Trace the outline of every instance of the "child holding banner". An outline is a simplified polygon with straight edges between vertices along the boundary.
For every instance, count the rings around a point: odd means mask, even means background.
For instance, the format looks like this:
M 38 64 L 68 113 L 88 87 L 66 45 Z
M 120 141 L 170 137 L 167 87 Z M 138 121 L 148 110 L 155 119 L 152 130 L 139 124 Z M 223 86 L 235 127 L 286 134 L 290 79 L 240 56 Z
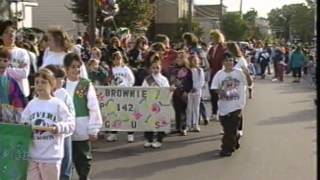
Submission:
M 64 102 L 57 98 L 52 96 L 55 85 L 55 81 L 54 76 L 50 70 L 44 68 L 35 74 L 35 89 L 36 97 L 31 101 L 29 103 L 22 114 L 21 122 L 24 123 L 32 124 L 34 129 L 33 140 L 29 154 L 31 159 L 29 166 L 27 180 L 58 180 L 60 175 L 61 162 L 63 157 L 63 147 L 65 134 L 69 134 L 73 132 L 75 128 L 74 117 L 70 112 Z
M 63 87 L 65 80 L 65 71 L 60 66 L 56 65 L 49 65 L 44 68 L 46 68 L 50 70 L 54 74 L 56 81 L 56 85 L 54 89 L 54 97 L 56 97 L 63 101 L 67 106 L 71 114 L 75 117 L 75 113 L 73 101 L 68 93 Z M 64 155 L 61 166 L 61 174 L 60 176 L 61 180 L 67 180 L 71 179 L 72 175 L 72 141 L 71 137 L 72 133 L 67 135 L 66 134 L 64 141 Z
M 168 81 L 166 77 L 161 74 L 161 62 L 160 55 L 158 54 L 154 54 L 151 58 L 151 62 L 150 67 L 151 75 L 147 76 L 144 80 L 142 84 L 142 87 L 150 87 L 148 86 L 155 87 L 168 87 L 170 86 Z M 153 147 L 154 148 L 160 148 L 162 145 L 162 141 L 165 134 L 164 132 L 158 132 L 156 136 L 156 140 L 154 140 L 154 132 L 150 132 L 145 132 L 145 137 L 147 138 L 147 142 L 144 145 L 145 148 Z
M 75 165 L 76 170 L 80 179 L 88 179 L 89 174 L 91 167 L 92 154 L 91 149 L 91 141 L 97 140 L 97 135 L 99 131 L 102 126 L 102 119 L 100 111 L 99 103 L 97 97 L 94 87 L 89 80 L 80 78 L 80 70 L 83 63 L 80 58 L 80 56 L 74 53 L 70 53 L 65 56 L 64 61 L 64 65 L 67 74 L 67 78 L 65 87 L 72 99 L 74 104 L 76 117 L 76 128 L 74 133 L 72 136 L 72 147 L 73 161 Z
M 110 70 L 112 78 L 111 83 L 111 85 L 116 86 L 125 87 L 129 87 L 133 86 L 135 82 L 135 78 L 133 73 L 129 67 L 125 65 L 123 60 L 122 53 L 119 51 L 117 51 L 112 54 L 112 62 L 113 64 L 111 70 Z M 107 141 L 112 142 L 117 140 L 117 131 L 112 131 L 110 135 L 107 137 Z M 128 142 L 130 143 L 134 141 L 134 132 L 128 132 Z
M 200 61 L 199 57 L 195 54 L 191 54 L 189 58 L 190 62 L 190 67 L 192 74 L 192 78 L 193 86 L 192 90 L 188 93 L 187 114 L 187 126 L 189 131 L 201 132 L 200 131 L 199 121 L 200 117 L 200 103 L 202 91 L 202 89 L 205 84 L 205 77 L 203 69 L 199 67 Z
M 20 121 L 21 112 L 22 112 L 27 103 L 25 98 L 22 92 L 19 87 L 18 83 L 12 78 L 7 75 L 6 70 L 8 67 L 10 63 L 10 53 L 9 49 L 2 47 L 0 47 L 0 90 L 1 88 L 0 95 L 0 122 L 11 123 L 16 123 Z

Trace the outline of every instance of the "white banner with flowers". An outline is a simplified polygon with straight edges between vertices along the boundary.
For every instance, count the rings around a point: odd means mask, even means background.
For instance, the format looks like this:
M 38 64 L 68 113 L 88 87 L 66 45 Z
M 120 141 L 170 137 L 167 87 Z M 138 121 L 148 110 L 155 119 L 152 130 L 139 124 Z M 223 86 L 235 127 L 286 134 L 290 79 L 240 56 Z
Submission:
M 171 122 L 174 118 L 174 111 L 171 102 L 171 93 L 169 88 L 165 88 L 123 87 L 96 86 L 97 95 L 100 106 L 102 116 L 104 123 L 102 131 L 153 131 L 158 132 L 160 131 L 169 132 L 171 128 Z

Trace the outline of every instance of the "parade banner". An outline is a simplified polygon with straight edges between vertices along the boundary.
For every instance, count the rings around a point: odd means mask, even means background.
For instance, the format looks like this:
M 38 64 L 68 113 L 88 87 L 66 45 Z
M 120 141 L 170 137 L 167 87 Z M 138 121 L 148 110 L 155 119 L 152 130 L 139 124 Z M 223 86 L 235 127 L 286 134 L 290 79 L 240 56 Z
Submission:
M 14 124 L 0 124 L 0 180 L 24 180 L 27 178 L 28 162 L 28 158 L 29 148 L 32 138 L 32 130 L 31 126 L 20 125 Z
M 171 93 L 169 88 L 165 88 L 123 87 L 96 86 L 96 88 L 102 116 L 104 123 L 102 131 L 153 131 L 157 132 L 162 131 L 169 132 L 171 128 L 171 122 L 174 118 L 174 112 L 171 103 Z

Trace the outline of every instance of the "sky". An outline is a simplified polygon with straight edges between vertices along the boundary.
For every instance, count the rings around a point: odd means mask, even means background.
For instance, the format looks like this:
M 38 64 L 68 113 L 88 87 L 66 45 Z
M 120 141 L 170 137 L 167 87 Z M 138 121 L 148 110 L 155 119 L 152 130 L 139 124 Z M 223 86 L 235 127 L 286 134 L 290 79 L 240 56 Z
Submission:
M 263 17 L 267 18 L 267 13 L 269 13 L 271 9 L 277 8 L 281 8 L 284 5 L 299 3 L 306 3 L 306 1 L 304 0 L 243 0 L 242 10 L 243 12 L 244 13 L 253 8 L 258 11 L 258 17 Z M 223 0 L 223 4 L 227 7 L 227 11 L 239 11 L 240 7 L 240 0 Z M 194 0 L 195 5 L 196 4 L 220 4 L 220 0 Z

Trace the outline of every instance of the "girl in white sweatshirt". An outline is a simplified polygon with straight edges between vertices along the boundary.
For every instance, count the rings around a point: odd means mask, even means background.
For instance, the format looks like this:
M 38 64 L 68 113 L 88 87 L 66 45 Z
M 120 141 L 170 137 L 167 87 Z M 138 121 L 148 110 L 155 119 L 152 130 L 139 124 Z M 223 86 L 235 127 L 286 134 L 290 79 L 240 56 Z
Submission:
M 156 54 L 151 57 L 151 62 L 150 67 L 151 75 L 147 76 L 144 80 L 142 84 L 142 87 L 169 87 L 169 83 L 167 78 L 161 74 L 161 62 L 160 55 L 158 54 Z M 147 142 L 145 142 L 144 147 L 147 148 L 151 147 L 154 148 L 160 148 L 162 145 L 162 141 L 165 134 L 164 132 L 158 132 L 155 138 L 157 139 L 154 139 L 154 135 L 155 133 L 151 131 L 148 132 L 145 132 L 145 137 L 147 138 Z
M 135 82 L 135 78 L 133 73 L 131 69 L 129 67 L 124 64 L 122 53 L 119 51 L 117 51 L 112 54 L 112 62 L 113 64 L 110 72 L 112 77 L 111 84 L 112 86 L 127 87 L 131 87 L 133 86 Z M 110 135 L 107 137 L 107 141 L 111 142 L 116 141 L 117 141 L 117 131 L 112 131 Z M 134 132 L 128 132 L 128 142 L 130 143 L 134 141 Z
M 33 134 L 33 140 L 30 151 L 30 158 L 31 158 L 29 166 L 27 180 L 58 180 L 60 174 L 61 162 L 63 157 L 64 143 L 64 136 L 73 132 L 75 128 L 74 117 L 70 112 L 64 102 L 53 96 L 53 92 L 55 85 L 55 81 L 53 73 L 47 69 L 43 69 L 35 74 L 35 89 L 36 97 L 31 101 L 29 103 L 22 114 L 22 123 L 32 124 L 35 130 Z
M 54 89 L 54 97 L 56 97 L 63 101 L 67 106 L 71 114 L 75 117 L 75 111 L 73 102 L 68 92 L 63 88 L 65 81 L 65 71 L 60 66 L 56 65 L 49 65 L 45 67 L 45 68 L 49 69 L 54 75 L 56 79 L 56 85 Z M 72 141 L 71 137 L 72 133 L 67 135 L 66 134 L 64 141 L 64 157 L 62 161 L 61 168 L 61 172 L 60 177 L 62 180 L 67 179 L 71 179 L 72 175 Z
M 190 63 L 190 67 L 192 74 L 192 78 L 193 86 L 192 90 L 188 93 L 187 114 L 187 128 L 191 131 L 200 132 L 199 120 L 200 116 L 200 103 L 202 91 L 202 89 L 205 83 L 205 77 L 203 69 L 199 67 L 200 60 L 196 54 L 191 54 L 189 58 Z
M 72 141 L 73 161 L 80 180 L 81 179 L 88 179 L 89 174 L 91 167 L 92 154 L 91 149 L 91 141 L 97 140 L 97 135 L 99 131 L 102 126 L 102 119 L 99 105 L 96 93 L 94 87 L 90 81 L 86 79 L 80 78 L 80 69 L 83 64 L 81 60 L 79 55 L 75 53 L 70 53 L 65 56 L 64 61 L 64 66 L 66 70 L 67 78 L 65 86 L 66 89 L 74 103 L 76 119 L 76 128 L 72 137 Z

